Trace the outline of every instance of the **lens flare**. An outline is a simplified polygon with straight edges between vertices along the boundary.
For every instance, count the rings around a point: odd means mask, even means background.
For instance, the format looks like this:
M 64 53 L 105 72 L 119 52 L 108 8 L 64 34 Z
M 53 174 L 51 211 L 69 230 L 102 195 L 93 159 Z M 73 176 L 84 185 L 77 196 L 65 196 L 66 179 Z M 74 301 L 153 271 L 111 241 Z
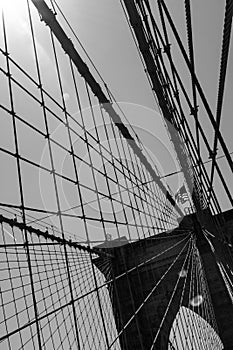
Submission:
M 202 295 L 198 295 L 196 296 L 192 299 L 191 299 L 190 303 L 193 307 L 197 307 L 201 305 L 203 303 L 204 299 Z
M 182 278 L 186 277 L 188 272 L 186 271 L 188 270 L 182 269 L 179 273 L 179 277 Z
M 21 11 L 23 6 L 22 5 L 22 1 L 18 0 L 0 0 L 0 10 L 3 11 L 4 14 L 6 14 L 11 17 L 15 17 L 19 16 L 19 15 Z

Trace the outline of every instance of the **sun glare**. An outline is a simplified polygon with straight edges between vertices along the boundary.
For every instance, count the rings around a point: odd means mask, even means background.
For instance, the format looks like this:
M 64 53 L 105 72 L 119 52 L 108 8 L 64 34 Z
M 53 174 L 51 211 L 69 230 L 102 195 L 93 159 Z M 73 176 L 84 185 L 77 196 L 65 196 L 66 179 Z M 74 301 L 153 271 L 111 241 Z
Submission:
M 8 16 L 12 16 L 14 17 L 20 14 L 21 10 L 23 6 L 22 5 L 23 1 L 21 0 L 0 0 L 0 10 L 7 14 Z

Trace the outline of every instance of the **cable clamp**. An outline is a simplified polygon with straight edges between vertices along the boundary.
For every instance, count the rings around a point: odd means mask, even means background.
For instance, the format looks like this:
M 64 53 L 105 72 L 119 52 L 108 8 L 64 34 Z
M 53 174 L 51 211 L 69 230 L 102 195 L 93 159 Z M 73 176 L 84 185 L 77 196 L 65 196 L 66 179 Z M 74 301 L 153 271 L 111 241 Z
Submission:
M 164 53 L 169 54 L 171 50 L 171 44 L 169 43 L 165 45 L 164 46 Z
M 196 119 L 197 115 L 197 114 L 199 106 L 194 106 L 196 107 L 191 107 L 190 110 L 190 115 L 195 117 Z
M 217 154 L 217 149 L 218 151 L 217 147 L 215 151 L 213 150 L 209 152 L 209 159 L 215 159 Z

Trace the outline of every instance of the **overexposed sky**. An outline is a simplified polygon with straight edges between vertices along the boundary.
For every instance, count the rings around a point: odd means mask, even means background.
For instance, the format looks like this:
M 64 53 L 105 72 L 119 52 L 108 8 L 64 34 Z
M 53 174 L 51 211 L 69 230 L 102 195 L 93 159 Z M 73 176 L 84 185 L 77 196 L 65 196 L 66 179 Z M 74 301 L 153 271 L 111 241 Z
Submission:
M 105 81 L 127 116 L 129 121 L 156 163 L 161 175 L 166 175 L 179 169 L 174 152 L 169 140 L 148 82 L 119 0 L 56 0 L 66 17 Z M 224 13 L 224 3 L 216 0 L 192 1 L 195 57 L 197 74 L 203 87 L 212 110 L 215 115 Z M 6 14 L 8 49 L 11 55 L 33 78 L 37 79 L 26 4 L 24 0 L 0 0 L 0 4 Z M 43 84 L 44 88 L 57 100 L 61 102 L 48 28 L 39 19 L 38 13 L 32 4 L 32 13 Z M 48 193 L 52 185 L 49 175 L 39 181 L 27 181 L 29 177 L 36 180 L 38 175 L 33 168 L 27 169 L 22 165 L 25 175 L 23 180 L 27 206 L 44 207 L 52 210 L 55 205 L 55 198 Z M 46 165 L 48 161 L 44 148 L 44 140 L 22 124 L 17 122 L 20 144 L 20 152 L 24 156 Z M 3 167 L 0 183 L 3 203 L 19 203 L 15 165 L 8 156 L 1 154 Z M 231 113 L 233 84 L 233 58 L 231 49 L 230 54 L 224 104 L 221 125 L 222 133 L 230 151 L 233 150 Z M 14 100 L 16 111 L 28 121 L 40 129 L 44 128 L 40 107 L 14 86 Z M 61 69 L 65 100 L 69 112 L 74 116 L 78 113 L 71 75 L 64 73 L 67 62 L 67 58 L 57 44 L 58 59 Z M 183 0 L 168 0 L 167 3 L 184 43 L 187 48 Z M 188 92 L 190 92 L 190 84 L 189 73 L 171 35 L 171 46 L 173 55 Z M 13 152 L 14 146 L 11 122 L 9 118 L 2 117 L 1 140 L 2 145 Z M 73 42 L 78 52 L 88 65 L 98 82 L 103 84 L 77 41 L 59 13 L 57 19 Z M 213 130 L 199 99 L 199 117 L 211 144 L 213 143 Z M 57 141 L 67 145 L 67 140 L 57 121 L 51 118 L 49 127 Z M 40 92 L 12 65 L 12 74 L 37 97 Z M 213 184 L 223 210 L 231 208 L 217 179 Z M 0 103 L 9 106 L 9 97 L 6 79 L 2 75 Z M 224 158 L 219 162 L 229 186 L 233 190 L 232 175 Z M 182 184 L 182 176 L 175 176 L 166 179 L 174 194 Z M 69 201 L 64 200 L 66 208 L 76 204 L 76 199 L 71 190 L 66 189 L 69 194 Z M 88 106 L 85 94 L 81 90 L 82 106 L 85 110 Z M 66 156 L 60 151 L 54 150 L 56 160 Z M 0 54 L 0 66 L 6 67 L 5 57 Z M 151 2 L 157 20 L 158 18 L 156 1 Z M 185 112 L 194 130 L 189 110 L 185 107 Z M 0 45 L 4 48 L 3 33 L 1 29 L 0 34 Z M 203 146 L 203 160 L 208 160 L 208 155 Z M 41 197 L 41 183 L 45 183 Z M 87 176 L 80 168 L 84 180 Z M 51 101 L 45 101 L 55 109 Z M 88 117 L 84 120 L 88 127 Z M 205 167 L 210 171 L 210 163 Z M 223 154 L 219 146 L 219 155 Z M 82 148 L 76 150 L 82 154 Z M 50 7 L 50 1 L 46 1 Z
M 147 149 L 149 155 L 155 162 L 162 177 L 179 169 L 173 149 L 168 137 L 141 63 L 121 6 L 120 0 L 56 0 L 73 28 L 133 127 Z M 102 210 L 104 214 L 105 226 L 99 220 L 100 212 L 96 199 L 96 194 L 88 189 L 83 189 L 82 196 L 84 202 L 95 202 L 85 208 L 85 215 L 97 219 L 96 223 L 88 222 L 86 230 L 83 218 L 76 184 L 56 178 L 61 209 L 68 212 L 72 206 L 77 206 L 72 212 L 73 218 L 63 218 L 62 226 L 57 214 L 47 218 L 43 228 L 57 226 L 59 231 L 63 228 L 67 238 L 71 232 L 77 241 L 87 240 L 87 231 L 91 242 L 105 241 L 107 233 L 116 239 L 119 235 L 134 239 L 145 233 L 144 227 L 152 229 L 145 234 L 153 234 L 168 229 L 169 224 L 159 228 L 153 224 L 162 221 L 160 217 L 148 224 L 147 219 L 153 217 L 150 211 L 153 206 L 144 208 L 142 204 L 134 198 L 139 186 L 132 186 L 133 181 L 127 183 L 132 191 L 131 196 L 127 197 L 125 191 L 120 197 L 117 184 L 110 183 L 111 196 L 116 196 L 118 200 L 113 211 L 109 200 L 101 198 Z M 25 206 L 44 210 L 45 214 L 27 211 L 40 219 L 47 216 L 46 210 L 56 212 L 57 206 L 52 174 L 38 169 L 37 165 L 51 169 L 47 142 L 43 134 L 45 130 L 41 106 L 32 97 L 41 98 L 39 89 L 15 66 L 11 63 L 11 74 L 32 96 L 27 95 L 24 90 L 12 82 L 14 106 L 17 116 L 40 130 L 42 134 L 34 131 L 18 119 L 16 120 L 19 148 Z M 193 21 L 196 70 L 213 112 L 215 115 L 224 10 L 224 2 L 217 0 L 193 0 Z M 0 109 L 0 145 L 6 152 L 0 152 L 0 202 L 15 205 L 21 205 L 15 156 L 15 148 L 11 115 L 3 109 L 11 109 L 6 71 L 6 58 L 1 50 L 0 57 L 0 105 L 5 107 Z M 10 56 L 37 82 L 36 68 L 29 23 L 25 0 L 0 0 L 0 7 L 4 9 L 6 24 L 8 48 Z M 57 101 L 62 102 L 48 28 L 40 21 L 37 11 L 31 5 L 32 15 L 42 80 L 44 89 Z M 232 123 L 233 58 L 231 49 L 221 129 L 230 151 L 233 151 Z M 57 50 L 63 85 L 63 94 L 68 112 L 80 122 L 71 74 L 66 71 L 68 59 L 58 44 Z M 82 157 L 78 163 L 79 181 L 87 187 L 93 183 L 93 177 L 90 168 L 85 144 L 77 137 L 73 143 L 75 153 Z M 53 143 L 52 147 L 54 159 L 55 170 L 68 178 L 74 178 L 74 169 L 68 152 Z M 186 34 L 183 1 L 179 0 L 166 0 L 184 43 Z M 69 145 L 66 126 L 55 119 L 47 111 L 51 136 L 57 143 L 69 149 Z M 95 132 L 86 93 L 80 89 L 85 127 L 94 136 Z M 187 91 L 190 91 L 189 74 L 171 37 L 172 50 L 175 61 L 184 81 Z M 100 79 L 91 64 L 59 13 L 57 18 L 96 78 L 99 83 Z M 213 131 L 200 102 L 200 118 L 208 138 L 213 143 Z M 182 185 L 183 177 L 176 175 L 167 179 L 173 193 Z M 224 210 L 230 208 L 229 203 L 224 196 L 222 189 L 216 180 L 215 189 Z M 51 99 L 45 97 L 46 106 L 51 108 L 57 116 L 64 119 L 64 114 Z M 229 184 L 233 190 L 232 176 L 223 158 L 219 163 Z M 107 193 L 105 179 L 95 172 L 99 192 Z M 96 168 L 103 170 L 102 158 L 93 152 L 92 162 Z M 71 121 L 71 127 L 76 128 L 77 134 L 83 135 L 83 128 Z M 2 26 L 0 32 L 0 47 L 4 52 L 4 39 Z M 181 309 L 179 315 L 176 325 L 182 322 L 185 312 Z M 137 205 L 138 212 L 144 213 L 142 218 L 130 208 Z M 116 138 L 112 137 L 110 141 L 116 154 Z M 33 217 L 27 217 L 27 223 L 36 227 Z M 121 202 L 125 205 L 124 209 L 128 220 L 122 224 L 124 217 Z M 104 134 L 103 126 L 100 122 L 98 129 L 100 136 Z M 96 120 L 99 121 L 99 108 L 95 106 Z M 123 189 L 125 180 L 123 176 L 118 178 Z M 23 161 L 23 157 L 34 162 L 33 166 Z M 10 244 L 15 239 L 10 233 L 7 237 Z M 108 318 L 112 318 L 112 311 L 105 309 Z M 203 149 L 203 160 L 208 160 L 208 155 Z M 156 19 L 156 0 L 153 4 Z M 15 212 L 20 216 L 20 212 L 12 209 L 11 214 Z M 109 175 L 114 170 L 109 165 Z M 97 328 L 97 334 L 102 332 L 102 328 Z M 196 338 L 201 333 L 196 329 Z M 94 324 L 99 322 L 97 314 Z M 115 326 L 111 335 L 115 337 Z M 183 335 L 190 333 L 187 328 Z M 186 108 L 187 118 L 191 118 Z M 129 168 L 134 169 L 133 161 Z M 93 142 L 95 149 L 99 145 Z M 103 143 L 108 144 L 106 138 Z M 158 194 L 152 193 L 154 198 Z M 146 200 L 151 197 L 145 195 Z M 134 202 L 129 204 L 129 199 Z
M 57 0 L 88 53 L 94 62 L 111 90 L 119 102 L 130 103 L 149 108 L 158 110 L 153 97 L 127 23 L 120 2 L 115 0 L 103 0 L 99 1 L 83 0 L 77 1 Z M 196 72 L 215 117 L 216 111 L 217 97 L 222 36 L 225 5 L 224 1 L 212 0 L 197 0 L 191 2 L 193 19 L 193 30 Z M 232 128 L 233 130 L 232 117 L 233 66 L 233 53 L 230 49 L 221 125 L 222 134 L 230 152 L 233 150 Z M 150 131 L 157 137 L 161 137 L 161 125 L 159 116 L 144 115 L 140 113 L 128 113 L 127 116 L 132 124 Z M 185 46 L 187 49 L 184 2 L 180 0 L 168 0 L 166 2 Z M 172 35 L 170 35 L 171 48 L 178 70 L 183 78 L 187 90 L 190 91 L 190 83 L 189 74 Z M 214 134 L 213 129 L 199 99 L 199 118 L 212 147 Z M 219 196 L 219 200 L 224 209 L 230 208 L 230 204 L 224 195 L 219 180 L 215 180 L 215 191 Z M 219 164 L 228 182 L 228 186 L 233 190 L 232 175 L 225 160 L 221 159 Z M 158 20 L 158 13 L 156 1 L 151 1 L 155 16 Z M 202 147 L 203 160 L 208 160 L 208 155 L 204 147 Z M 192 122 L 187 109 L 186 110 L 188 120 Z M 206 167 L 209 172 L 211 167 L 210 162 Z M 219 145 L 219 157 L 223 154 Z

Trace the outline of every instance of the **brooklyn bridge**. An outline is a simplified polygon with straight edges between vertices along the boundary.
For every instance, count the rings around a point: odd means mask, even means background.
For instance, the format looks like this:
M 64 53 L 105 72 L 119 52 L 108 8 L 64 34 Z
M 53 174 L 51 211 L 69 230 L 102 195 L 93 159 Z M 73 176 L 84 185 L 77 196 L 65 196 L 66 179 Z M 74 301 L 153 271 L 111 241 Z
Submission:
M 233 350 L 233 198 L 232 123 L 233 59 L 231 49 L 233 1 L 147 0 L 0 0 L 1 14 L 0 45 L 0 165 L 0 350 L 61 349 L 188 350 L 194 349 Z

